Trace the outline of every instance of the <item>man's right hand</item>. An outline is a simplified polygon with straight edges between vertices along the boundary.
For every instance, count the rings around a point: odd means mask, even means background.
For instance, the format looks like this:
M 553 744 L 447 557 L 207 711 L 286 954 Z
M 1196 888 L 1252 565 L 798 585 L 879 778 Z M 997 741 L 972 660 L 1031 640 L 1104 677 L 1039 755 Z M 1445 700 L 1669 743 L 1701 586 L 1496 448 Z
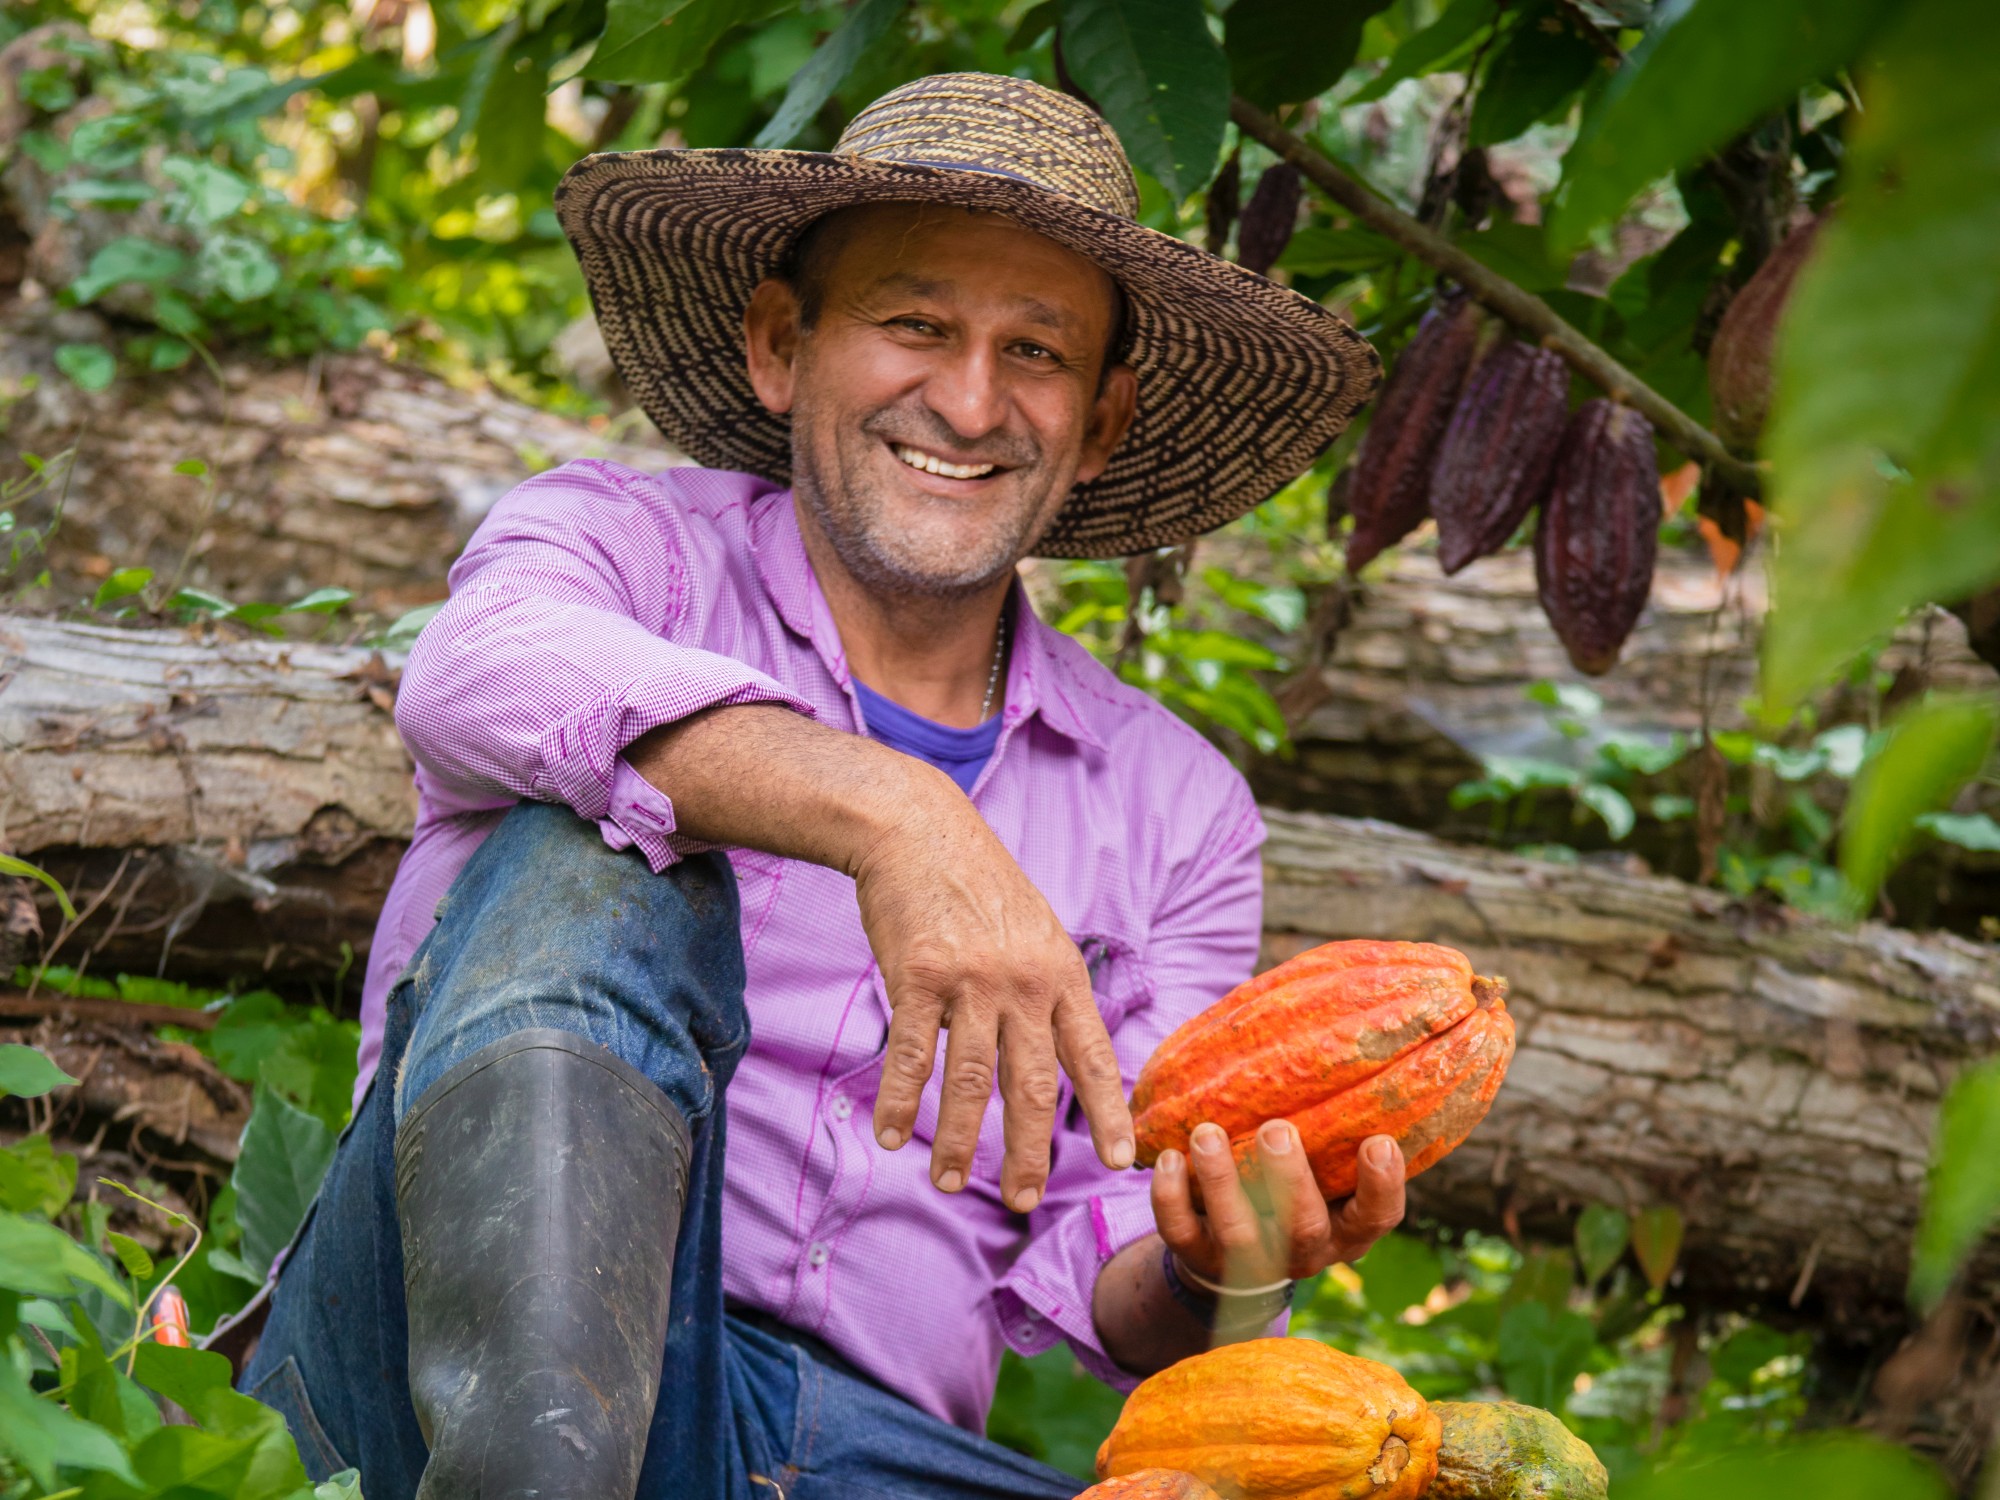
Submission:
M 675 803 L 678 830 L 691 838 L 806 860 L 844 871 L 855 879 L 863 926 L 884 976 L 892 1014 L 873 1124 L 880 1144 L 894 1150 L 911 1138 L 921 1096 L 934 1070 L 938 1032 L 948 1030 L 939 1115 L 932 1146 L 931 1180 L 947 1192 L 965 1186 L 996 1076 L 1003 1109 L 1002 1198 L 1016 1212 L 1034 1208 L 1046 1183 L 1062 1073 L 1069 1076 L 1105 1165 L 1123 1169 L 1134 1160 L 1134 1136 L 1119 1069 L 1082 957 L 1046 901 L 957 786 L 930 766 L 861 737 L 826 728 L 778 706 L 748 705 L 709 711 L 646 735 L 627 750 L 629 764 Z

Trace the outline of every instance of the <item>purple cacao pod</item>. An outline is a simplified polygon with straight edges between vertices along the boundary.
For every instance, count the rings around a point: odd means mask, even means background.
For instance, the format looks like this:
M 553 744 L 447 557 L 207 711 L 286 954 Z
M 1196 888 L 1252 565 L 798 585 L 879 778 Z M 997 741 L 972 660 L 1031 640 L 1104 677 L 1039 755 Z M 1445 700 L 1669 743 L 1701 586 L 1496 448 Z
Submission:
M 1294 232 L 1303 191 L 1300 169 L 1283 161 L 1265 169 L 1242 212 L 1237 231 L 1238 263 L 1263 275 L 1275 264 Z
M 1574 665 L 1580 672 L 1600 676 L 1614 665 L 1650 594 L 1662 509 L 1651 425 L 1640 413 L 1599 397 L 1580 405 L 1564 431 L 1536 533 L 1535 552 L 1538 593 L 1545 612 Z
M 1430 485 L 1438 448 L 1480 341 L 1485 315 L 1469 297 L 1457 295 L 1443 300 L 1426 315 L 1389 376 L 1353 464 L 1347 502 L 1355 523 L 1346 548 L 1347 569 L 1352 574 L 1419 525 L 1428 513 Z
M 1447 576 L 1504 547 L 1545 489 L 1565 426 L 1569 380 L 1567 365 L 1555 352 L 1509 338 L 1481 359 L 1468 378 L 1441 443 L 1432 478 L 1430 508 L 1438 526 L 1440 564 Z

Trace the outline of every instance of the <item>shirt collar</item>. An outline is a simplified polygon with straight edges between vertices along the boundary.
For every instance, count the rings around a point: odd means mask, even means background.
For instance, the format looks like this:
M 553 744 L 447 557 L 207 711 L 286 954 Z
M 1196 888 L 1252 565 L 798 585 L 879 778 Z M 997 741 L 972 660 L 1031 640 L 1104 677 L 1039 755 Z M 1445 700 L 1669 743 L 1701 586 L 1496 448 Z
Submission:
M 841 688 L 848 688 L 850 675 L 837 628 L 804 548 L 791 490 L 772 491 L 755 501 L 750 526 L 753 552 L 762 586 L 788 629 L 813 645 Z M 1105 744 L 1076 706 L 1073 668 L 1065 656 L 1078 648 L 1036 615 L 1021 583 L 1017 580 L 1012 591 L 1014 631 L 1008 669 L 1004 722 L 1011 726 L 1034 716 L 1059 734 L 1102 752 Z

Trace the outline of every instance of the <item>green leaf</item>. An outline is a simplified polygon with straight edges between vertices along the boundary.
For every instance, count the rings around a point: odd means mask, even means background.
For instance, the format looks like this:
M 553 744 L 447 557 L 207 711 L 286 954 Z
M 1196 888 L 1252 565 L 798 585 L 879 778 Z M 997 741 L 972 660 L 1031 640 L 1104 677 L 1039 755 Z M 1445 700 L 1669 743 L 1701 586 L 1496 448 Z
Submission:
M 1309 224 L 1295 233 L 1280 257 L 1278 265 L 1299 274 L 1318 276 L 1339 272 L 1356 273 L 1379 269 L 1395 262 L 1402 253 L 1394 243 L 1370 230 L 1355 228 L 1337 229 Z
M 115 571 L 107 577 L 93 596 L 92 607 L 97 609 L 140 592 L 153 578 L 153 570 L 146 567 L 129 567 Z
M 1010 1351 L 1004 1354 L 988 1423 L 988 1434 L 993 1440 L 1068 1473 L 1086 1485 L 1093 1481 L 1096 1450 L 1116 1420 L 1124 1398 L 1085 1372 L 1067 1345 L 1060 1344 L 1044 1353 L 1025 1360 Z
M 1750 1322 L 1738 1330 L 1709 1354 L 1710 1366 L 1716 1377 L 1739 1387 L 1749 1388 L 1757 1372 L 1775 1360 L 1795 1351 L 1796 1341 L 1762 1323 Z
M 1848 64 L 1884 18 L 1897 9 L 1894 0 L 1757 0 L 1683 0 L 1658 7 L 1655 23 L 1584 120 L 1579 136 L 1567 155 L 1550 237 L 1565 248 L 1579 246 L 1592 228 L 1617 216 L 1643 186 L 1723 145 L 1756 120 L 1780 108 L 1803 86 Z M 1962 63 L 1963 50 L 1948 59 Z
M 282 278 L 281 267 L 263 245 L 242 235 L 220 234 L 208 239 L 197 260 L 197 272 L 202 281 L 238 303 L 250 302 L 267 296 L 277 288 Z
M 1620 1260 L 1629 1244 L 1631 1227 L 1629 1217 L 1623 1212 L 1604 1204 L 1593 1203 L 1585 1207 L 1579 1216 L 1574 1233 L 1575 1248 L 1586 1281 L 1593 1286 Z
M 175 248 L 134 236 L 123 236 L 109 242 L 97 251 L 83 275 L 71 284 L 70 291 L 78 305 L 88 304 L 113 287 L 130 283 L 158 286 L 173 280 L 187 269 L 187 258 Z
M 325 587 L 311 592 L 285 607 L 283 613 L 310 613 L 331 614 L 343 608 L 352 602 L 355 596 L 351 591 L 336 587 Z
M 1982 0 L 1914 0 L 1877 41 L 1859 79 L 1863 104 L 1848 134 L 1843 203 L 1801 272 L 1780 330 L 1777 385 L 1763 450 L 1772 468 L 1767 490 L 1778 537 L 1761 688 L 1770 712 L 1781 715 L 1919 602 L 1961 599 L 2000 577 L 2000 110 L 1994 110 L 2000 13 Z
M 1636 824 L 1636 815 L 1631 803 L 1624 795 L 1608 785 L 1593 782 L 1584 784 L 1576 789 L 1576 801 L 1596 814 L 1604 823 L 1613 842 L 1624 840 Z
M 0 1097 L 38 1098 L 56 1088 L 74 1085 L 79 1081 L 65 1072 L 44 1054 L 34 1048 L 18 1043 L 0 1044 Z M 4 863 L 0 863 L 0 873 L 22 873 L 8 870 Z
M 1993 748 L 2000 715 L 1990 700 L 1938 698 L 1921 702 L 1901 716 L 1880 752 L 1857 775 L 1845 815 L 1839 863 L 1861 909 L 1865 910 L 1907 846 L 1917 816 L 1942 809 L 1981 770 Z
M 1061 42 L 1068 71 L 1096 102 L 1135 163 L 1157 179 L 1177 203 L 1204 185 L 1214 172 L 1227 124 L 1230 90 L 1229 63 L 1210 32 L 1200 0 L 1063 0 Z
M 1926 813 L 1914 819 L 1915 826 L 1944 842 L 1975 852 L 2000 852 L 2000 823 L 1985 813 L 1964 814 Z
M 312 1500 L 363 1500 L 358 1471 L 354 1469 L 346 1469 L 315 1486 Z
M 863 0 L 849 12 L 839 28 L 824 40 L 793 78 L 778 110 L 757 136 L 753 144 L 764 149 L 788 146 L 799 135 L 848 76 L 861 58 L 888 30 L 906 8 L 907 0 Z
M 194 225 L 205 226 L 236 214 L 248 200 L 252 191 L 252 185 L 238 174 L 211 162 L 183 156 L 170 156 L 162 164 L 161 171 L 181 189 L 170 205 L 181 219 Z
M 1959 1267 L 2000 1216 L 2000 1173 L 1992 1169 L 2000 1156 L 2000 1061 L 1989 1061 L 1964 1071 L 1954 1080 L 1940 1108 L 1933 1141 L 1931 1169 L 1913 1249 L 1910 1288 L 1911 1303 L 1927 1314 L 1948 1291 Z
M 611 82 L 675 84 L 700 66 L 716 42 L 735 25 L 751 26 L 789 7 L 790 0 L 608 0 L 605 28 L 581 76 Z
M 113 1252 L 128 1275 L 138 1282 L 151 1280 L 155 1269 L 153 1259 L 144 1246 L 131 1237 L 112 1230 L 106 1235 Z
M 0 1359 L 0 1454 L 20 1467 L 46 1492 L 55 1490 L 57 1467 L 105 1471 L 135 1485 L 138 1481 L 123 1449 L 110 1432 L 78 1418 L 53 1401 L 40 1400 L 10 1360 Z
M 1583 1370 L 1596 1339 L 1591 1322 L 1572 1311 L 1554 1312 L 1542 1301 L 1527 1301 L 1514 1306 L 1502 1317 L 1497 1339 L 1503 1386 L 1512 1398 L 1547 1410 L 1559 1407 L 1567 1397 L 1578 1374 Z
M 1316 97 L 1336 83 L 1355 62 L 1367 18 L 1387 8 L 1391 0 L 1236 0 L 1226 14 L 1225 50 L 1235 91 L 1266 110 Z
M 0 1150 L 0 1210 L 38 1214 L 52 1219 L 73 1197 L 77 1174 L 77 1157 L 54 1152 L 48 1136 L 36 1133 Z
M 264 1084 L 259 1084 L 231 1180 L 238 1193 L 238 1217 L 243 1231 L 242 1256 L 263 1276 L 299 1227 L 335 1152 L 336 1136 L 319 1118 L 292 1104 Z
M 1690 1445 L 1689 1454 L 1652 1473 L 1643 1472 L 1618 1480 L 1617 1500 L 1775 1500 L 1779 1497 L 1809 1497 L 1819 1500 L 1945 1500 L 1953 1492 L 1933 1465 L 1905 1448 L 1873 1437 L 1843 1433 L 1791 1438 L 1766 1446 L 1716 1456 L 1701 1445 Z
M 1369 1306 L 1385 1316 L 1394 1317 L 1409 1307 L 1423 1303 L 1443 1279 L 1443 1264 L 1436 1252 L 1422 1241 L 1406 1234 L 1392 1233 L 1384 1236 L 1352 1267 L 1362 1280 L 1363 1295 Z
M 1632 1248 L 1649 1283 L 1656 1291 L 1664 1290 L 1677 1264 L 1685 1233 L 1684 1220 L 1678 1209 L 1671 1205 L 1655 1205 L 1640 1211 L 1632 1220 L 1631 1234 Z
M 1600 72 L 1601 56 L 1557 7 L 1545 5 L 1528 10 L 1484 71 L 1468 127 L 1471 145 L 1485 146 L 1511 140 L 1542 119 L 1565 106 Z
M 444 601 L 411 608 L 388 627 L 377 643 L 386 650 L 408 650 L 415 642 L 422 630 L 442 609 Z
M 1453 0 L 1447 9 L 1429 26 L 1409 37 L 1395 52 L 1383 72 L 1346 102 L 1352 104 L 1372 102 L 1385 96 L 1403 81 L 1436 71 L 1470 53 L 1481 34 L 1498 19 L 1501 10 L 1497 0 Z
M 58 1298 L 75 1296 L 78 1283 L 99 1289 L 121 1307 L 131 1306 L 127 1292 L 100 1260 L 53 1225 L 32 1220 L 15 1213 L 0 1214 L 0 1286 L 31 1295 Z
M 54 360 L 56 366 L 70 381 L 83 390 L 97 392 L 108 388 L 116 374 L 116 359 L 110 352 L 96 343 L 66 343 L 55 349 Z

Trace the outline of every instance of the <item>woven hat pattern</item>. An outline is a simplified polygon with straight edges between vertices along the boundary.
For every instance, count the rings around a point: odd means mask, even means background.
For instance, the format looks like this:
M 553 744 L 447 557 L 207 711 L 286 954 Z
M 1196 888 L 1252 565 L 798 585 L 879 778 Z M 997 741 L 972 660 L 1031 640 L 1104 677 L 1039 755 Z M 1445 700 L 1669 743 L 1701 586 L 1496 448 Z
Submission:
M 1308 467 L 1380 385 L 1380 364 L 1369 345 L 1334 313 L 1264 278 L 1134 222 L 1138 193 L 1122 149 L 1102 120 L 1075 100 L 1023 79 L 950 73 L 917 80 L 887 94 L 856 115 L 833 152 L 669 150 L 600 154 L 577 163 L 559 185 L 555 206 L 579 259 L 611 356 L 634 399 L 665 435 L 701 464 L 791 479 L 790 423 L 758 404 L 745 369 L 741 321 L 753 287 L 776 268 L 800 231 L 825 214 L 857 203 L 928 202 L 1000 214 L 1099 263 L 1125 290 L 1140 403 L 1132 428 L 1101 476 L 1073 492 L 1035 549 L 1047 557 L 1112 557 L 1179 542 L 1240 516 Z

